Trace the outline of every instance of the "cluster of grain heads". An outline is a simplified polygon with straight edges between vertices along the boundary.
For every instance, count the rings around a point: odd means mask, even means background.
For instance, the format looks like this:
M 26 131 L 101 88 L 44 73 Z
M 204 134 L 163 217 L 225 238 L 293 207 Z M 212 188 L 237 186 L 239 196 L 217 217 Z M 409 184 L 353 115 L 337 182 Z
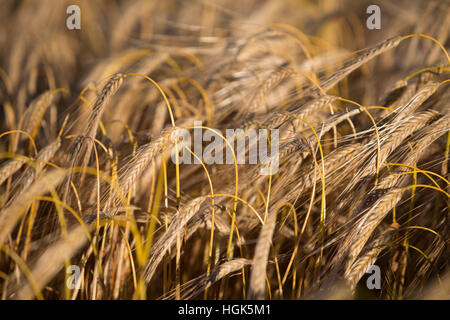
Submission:
M 167 1 L 82 1 L 82 30 L 66 30 L 64 3 L 47 0 L 16 3 L 5 0 L 2 9 L 0 48 L 0 299 L 257 299 L 361 298 L 361 291 L 373 298 L 445 297 L 442 286 L 448 285 L 450 109 L 448 6 L 445 2 L 399 0 L 388 7 L 405 13 L 394 17 L 383 10 L 383 28 L 376 32 L 365 27 L 366 9 L 371 1 L 291 1 L 225 0 L 215 3 Z M 191 133 L 179 156 L 191 155 L 191 163 L 174 161 L 175 134 L 180 128 Z M 379 289 L 366 288 L 365 274 L 373 264 L 381 271 Z M 278 171 L 270 173 L 271 163 L 252 160 L 267 152 L 277 146 Z M 79 287 L 67 286 L 71 269 L 79 270 Z M 39 29 L 39 37 L 29 37 Z M 229 163 L 230 148 L 235 153 Z M 232 139 L 228 130 L 238 133 Z

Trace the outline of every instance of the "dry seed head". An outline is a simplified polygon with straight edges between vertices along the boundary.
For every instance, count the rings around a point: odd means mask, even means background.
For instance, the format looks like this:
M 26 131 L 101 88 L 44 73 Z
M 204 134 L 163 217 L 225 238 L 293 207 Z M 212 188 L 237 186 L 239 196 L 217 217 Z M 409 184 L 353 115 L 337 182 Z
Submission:
M 407 188 L 398 188 L 391 190 L 379 199 L 364 215 L 355 226 L 355 232 L 348 236 L 344 242 L 343 248 L 344 247 L 350 248 L 346 263 L 346 270 L 349 270 L 359 254 L 377 226 L 379 225 L 393 207 L 399 202 Z
M 62 169 L 56 169 L 47 173 L 28 188 L 22 191 L 20 195 L 7 207 L 3 209 L 0 215 L 0 224 L 2 227 L 0 230 L 0 243 L 3 243 L 6 237 L 24 213 L 29 204 L 34 200 L 34 198 L 44 194 L 57 187 L 66 174 L 66 171 Z
M 0 168 L 0 185 L 15 173 L 23 166 L 24 162 L 20 160 L 11 159 L 4 163 Z
M 146 283 L 149 283 L 153 276 L 156 269 L 166 253 L 174 244 L 178 233 L 181 232 L 184 226 L 194 215 L 198 213 L 202 204 L 209 197 L 201 196 L 192 200 L 185 205 L 180 207 L 179 212 L 172 222 L 167 230 L 157 241 L 153 247 L 150 258 L 145 267 L 145 279 Z
M 119 185 L 123 193 L 126 194 L 135 182 L 137 179 L 150 164 L 152 160 L 162 152 L 173 146 L 175 142 L 172 139 L 172 134 L 179 128 L 175 127 L 170 127 L 162 131 L 159 136 L 155 138 L 149 143 L 144 145 L 138 149 L 134 155 L 129 158 L 123 168 L 120 169 L 119 174 Z

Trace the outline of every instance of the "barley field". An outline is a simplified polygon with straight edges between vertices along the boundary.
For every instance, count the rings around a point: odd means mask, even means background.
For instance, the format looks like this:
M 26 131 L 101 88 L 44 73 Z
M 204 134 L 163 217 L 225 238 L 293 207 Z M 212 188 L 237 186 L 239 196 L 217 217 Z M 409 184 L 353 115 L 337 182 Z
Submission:
M 450 61 L 450 3 L 446 1 L 257 0 L 73 1 L 0 1 L 0 299 L 345 299 L 450 299 L 449 239 Z M 276 147 L 276 162 L 251 161 L 256 155 L 250 144 L 251 132 L 268 133 L 255 138 L 259 146 Z M 375 4 L 380 9 L 380 29 L 369 28 L 367 8 Z M 228 162 L 210 161 L 207 156 L 228 155 Z M 237 155 L 237 140 L 241 137 L 248 142 Z M 234 138 L 226 138 L 227 129 L 239 132 Z M 173 138 L 180 131 L 191 134 L 186 138 Z M 68 10 L 74 4 L 79 10 Z

